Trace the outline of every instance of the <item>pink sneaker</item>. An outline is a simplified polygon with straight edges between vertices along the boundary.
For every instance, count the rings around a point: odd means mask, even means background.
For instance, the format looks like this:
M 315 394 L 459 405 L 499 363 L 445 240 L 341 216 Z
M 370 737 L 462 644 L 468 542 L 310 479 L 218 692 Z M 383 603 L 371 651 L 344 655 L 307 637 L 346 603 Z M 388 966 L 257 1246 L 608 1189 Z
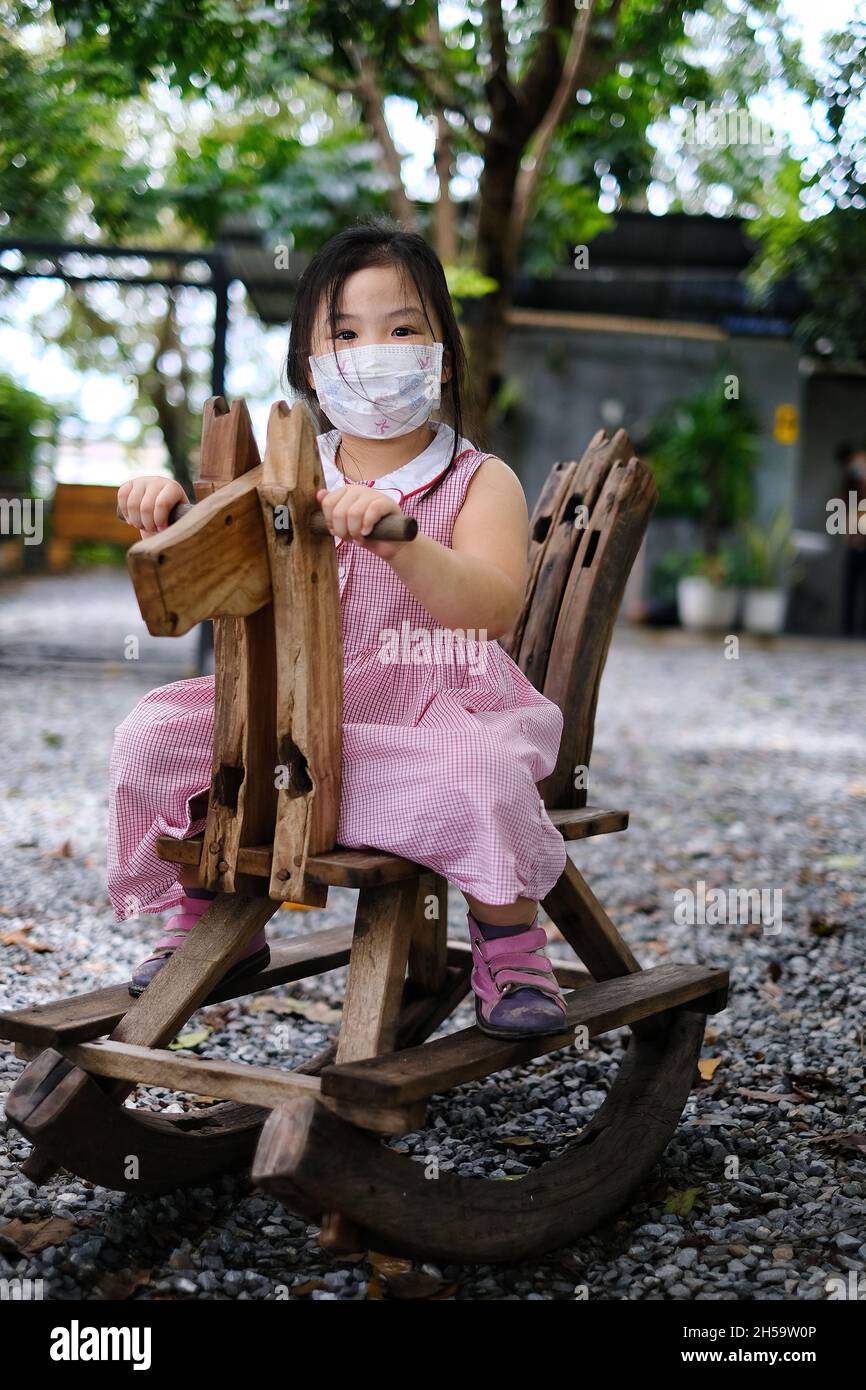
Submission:
M 181 911 L 169 919 L 167 932 L 157 943 L 153 954 L 144 960 L 136 969 L 128 985 L 129 994 L 136 997 L 143 992 L 177 947 L 179 947 L 211 904 L 212 898 L 191 898 L 185 895 Z M 270 961 L 270 952 L 263 928 L 255 937 L 241 957 L 224 975 L 220 984 L 239 975 L 264 969 Z
M 495 939 L 485 939 L 471 912 L 467 912 L 474 966 L 471 977 L 471 986 L 476 996 L 475 1005 L 476 1023 L 480 1030 L 493 1037 L 515 1038 L 560 1034 L 570 1031 L 566 1018 L 566 1003 L 554 975 L 551 961 L 542 953 L 547 941 L 544 929 L 533 924 L 524 931 Z

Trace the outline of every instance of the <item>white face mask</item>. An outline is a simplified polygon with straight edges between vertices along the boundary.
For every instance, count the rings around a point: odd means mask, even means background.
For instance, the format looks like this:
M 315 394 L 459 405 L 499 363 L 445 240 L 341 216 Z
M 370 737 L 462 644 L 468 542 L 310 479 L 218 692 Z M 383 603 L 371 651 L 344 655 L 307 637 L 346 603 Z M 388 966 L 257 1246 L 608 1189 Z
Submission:
M 440 403 L 443 343 L 423 344 L 393 342 L 364 346 L 308 357 L 320 409 L 340 432 L 371 439 L 392 438 L 406 434 L 424 424 Z

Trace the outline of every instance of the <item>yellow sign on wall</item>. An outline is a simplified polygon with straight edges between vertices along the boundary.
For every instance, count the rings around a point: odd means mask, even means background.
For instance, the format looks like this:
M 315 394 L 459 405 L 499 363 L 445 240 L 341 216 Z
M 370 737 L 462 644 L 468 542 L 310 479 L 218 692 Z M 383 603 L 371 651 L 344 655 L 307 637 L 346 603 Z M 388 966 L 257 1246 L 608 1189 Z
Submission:
M 783 404 L 776 407 L 774 422 L 774 437 L 777 442 L 784 444 L 793 444 L 798 441 L 800 428 L 798 407 L 788 404 Z

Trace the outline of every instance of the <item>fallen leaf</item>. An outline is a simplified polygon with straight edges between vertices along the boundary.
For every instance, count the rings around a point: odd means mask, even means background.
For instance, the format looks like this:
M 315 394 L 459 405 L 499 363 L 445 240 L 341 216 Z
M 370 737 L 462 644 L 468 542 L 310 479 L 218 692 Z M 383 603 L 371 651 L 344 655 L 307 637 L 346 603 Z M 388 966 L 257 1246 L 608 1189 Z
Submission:
M 69 858 L 73 857 L 73 849 L 71 841 L 66 840 L 58 849 L 46 852 L 45 857 L 58 857 Z
M 721 1063 L 722 1058 L 711 1058 L 709 1059 L 701 1059 L 698 1063 L 699 1074 L 704 1081 L 712 1081 L 715 1072 Z
M 864 862 L 864 857 L 860 854 L 843 854 L 829 857 L 824 862 L 824 867 L 830 869 L 835 869 L 846 870 L 859 868 Z
M 683 1216 L 689 1215 L 698 1200 L 701 1189 L 697 1186 L 679 1191 L 675 1191 L 670 1194 L 665 1203 L 665 1213 Z
M 323 1024 L 333 1024 L 341 1022 L 342 1012 L 320 1001 L 310 1001 L 296 998 L 264 995 L 256 997 L 249 1007 L 254 1012 L 272 1012 L 283 1015 L 292 1015 Z
M 747 1099 L 751 1100 L 771 1102 L 788 1101 L 796 1101 L 799 1097 L 793 1093 L 774 1093 L 744 1088 L 735 1088 L 735 1094 L 742 1096 Z
M 375 1301 L 388 1297 L 405 1300 L 440 1299 L 452 1297 L 457 1289 L 457 1285 L 424 1270 L 416 1270 L 410 1260 L 370 1250 L 367 1257 L 373 1269 L 373 1274 L 368 1285 L 367 1299 Z
M 140 1288 L 149 1284 L 152 1274 L 152 1269 L 145 1270 L 128 1270 L 109 1276 L 98 1286 L 97 1295 L 98 1300 L 115 1301 L 123 1301 L 128 1299 Z
M 317 1279 L 312 1279 L 300 1284 L 293 1284 L 289 1291 L 291 1297 L 308 1297 L 314 1290 L 327 1288 L 323 1280 Z
M 495 1143 L 499 1146 L 507 1148 L 536 1148 L 542 1145 L 543 1141 L 536 1137 L 525 1135 L 511 1135 L 495 1139 Z
M 30 941 L 26 935 L 33 929 L 31 924 L 0 935 L 0 946 L 19 946 L 34 953 L 49 953 L 54 952 L 56 948 L 47 944 Z
M 852 1132 L 838 1133 L 817 1136 L 806 1139 L 807 1143 L 829 1143 L 844 1148 L 852 1148 L 866 1155 L 866 1132 Z
M 175 1040 L 168 1045 L 170 1050 L 191 1049 L 206 1041 L 213 1031 L 211 1028 L 204 1028 L 179 1035 Z
M 52 1217 L 39 1221 L 28 1222 L 15 1218 L 0 1229 L 0 1248 L 8 1243 L 7 1248 L 12 1247 L 18 1255 L 35 1253 L 50 1246 L 60 1245 L 71 1235 L 77 1232 L 80 1228 L 77 1224 L 64 1218 Z
M 833 922 L 829 922 L 819 917 L 811 916 L 808 925 L 808 929 L 811 934 L 819 938 L 832 936 L 839 929 L 839 924 Z

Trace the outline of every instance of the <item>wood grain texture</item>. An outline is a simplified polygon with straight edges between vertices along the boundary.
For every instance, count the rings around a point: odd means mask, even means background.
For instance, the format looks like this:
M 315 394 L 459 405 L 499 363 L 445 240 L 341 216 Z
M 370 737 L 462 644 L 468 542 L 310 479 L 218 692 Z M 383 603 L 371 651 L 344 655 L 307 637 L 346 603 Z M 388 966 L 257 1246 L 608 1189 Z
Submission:
M 405 1104 L 526 1061 L 571 1043 L 575 1027 L 586 1027 L 589 1038 L 702 998 L 717 997 L 727 984 L 727 972 L 691 965 L 665 965 L 576 990 L 566 995 L 567 1009 L 562 1035 L 511 1040 L 492 1038 L 473 1026 L 416 1048 L 334 1066 L 322 1072 L 322 1096 L 345 1097 L 358 1102 Z
M 346 1123 L 313 1098 L 297 1099 L 274 1110 L 263 1129 L 252 1172 L 253 1181 L 289 1204 L 300 1190 L 308 1210 L 334 1203 L 364 1236 L 364 1247 L 414 1257 L 452 1262 L 486 1263 L 531 1257 L 568 1245 L 618 1212 L 651 1173 L 675 1129 L 695 1078 L 704 1027 L 703 1015 L 685 1011 L 675 1016 L 661 1043 L 633 1037 L 605 1103 L 565 1153 L 514 1182 L 462 1178 L 441 1169 L 434 1181 L 427 1178 L 427 1166 L 391 1150 L 370 1134 Z
M 311 856 L 306 860 L 306 877 L 309 882 L 340 887 L 356 888 L 383 884 L 426 874 L 430 871 L 422 864 L 376 850 L 336 849 Z M 552 823 L 568 841 L 624 830 L 628 826 L 629 812 L 587 806 L 546 812 Z M 271 877 L 273 858 L 271 846 L 263 844 L 239 848 L 238 867 L 247 877 L 249 892 L 263 891 L 260 885 L 256 891 L 253 880 Z M 202 836 L 180 840 L 167 836 L 158 837 L 156 845 L 158 855 L 167 861 L 185 865 L 198 864 L 201 853 Z
M 418 898 L 417 883 L 410 880 L 373 889 L 365 888 L 359 893 L 337 1058 L 337 1064 L 375 1056 L 392 1048 L 395 1042 L 410 944 L 416 922 Z
M 588 796 L 585 787 L 575 785 L 575 768 L 589 766 L 598 694 L 606 657 L 625 585 L 657 498 L 656 484 L 648 468 L 636 458 L 613 462 L 591 514 L 590 528 L 581 533 L 557 616 L 542 692 L 563 711 L 564 730 L 555 768 L 538 786 L 546 805 L 564 807 L 584 804 Z M 621 430 L 610 444 L 629 454 L 627 437 Z
M 276 777 L 276 814 L 269 890 L 271 898 L 324 905 L 322 889 L 305 878 L 307 856 L 333 848 L 340 810 L 343 683 L 341 618 L 334 540 L 330 534 L 314 535 L 308 521 L 317 506 L 316 491 L 325 485 L 315 434 L 309 417 L 300 403 L 290 411 L 285 402 L 277 402 L 270 411 L 266 452 L 259 495 L 271 575 L 276 646 L 275 750 L 270 775 L 272 786 Z

